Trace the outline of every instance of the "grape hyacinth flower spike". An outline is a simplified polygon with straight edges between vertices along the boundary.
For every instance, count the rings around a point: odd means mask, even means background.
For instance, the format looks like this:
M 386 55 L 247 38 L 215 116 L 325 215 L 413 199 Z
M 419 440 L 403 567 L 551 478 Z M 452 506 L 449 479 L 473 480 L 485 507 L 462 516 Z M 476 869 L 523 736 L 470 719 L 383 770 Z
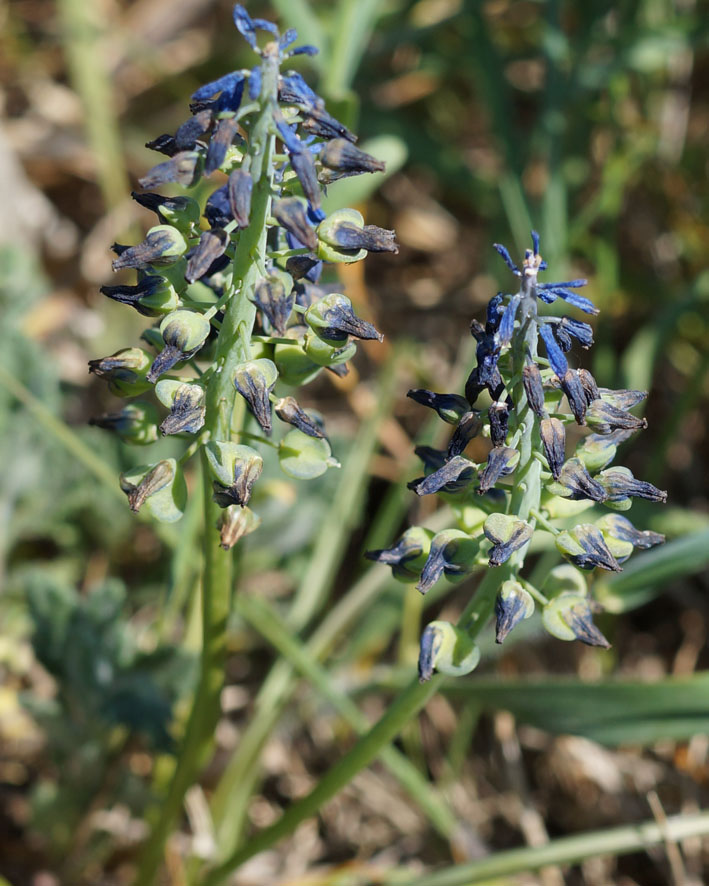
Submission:
M 282 470 L 291 478 L 310 479 L 337 465 L 319 415 L 300 406 L 292 391 L 326 370 L 342 376 L 361 339 L 382 339 L 374 326 L 358 316 L 349 298 L 317 283 L 331 263 L 359 261 L 372 251 L 397 252 L 393 232 L 368 225 L 355 209 L 341 209 L 327 216 L 323 209 L 322 188 L 335 178 L 381 171 L 385 165 L 355 146 L 356 137 L 325 109 L 324 102 L 296 71 L 281 69 L 289 60 L 318 51 L 312 46 L 296 46 L 296 31 L 281 33 L 272 22 L 252 18 L 242 5 L 234 6 L 234 25 L 256 56 L 253 67 L 224 74 L 197 89 L 191 96 L 191 116 L 172 134 L 163 134 L 147 145 L 164 158 L 139 181 L 145 191 L 131 194 L 136 202 L 156 215 L 156 223 L 137 246 L 115 245 L 114 271 L 135 270 L 136 282 L 101 287 L 105 296 L 131 307 L 154 323 L 143 335 L 147 348 L 129 348 L 90 363 L 90 371 L 106 379 L 113 394 L 123 397 L 155 395 L 155 403 L 142 400 L 93 422 L 145 448 L 167 435 L 186 440 L 184 454 L 179 459 L 163 459 L 156 451 L 152 463 L 120 480 L 134 512 L 144 507 L 159 520 L 178 521 L 185 506 L 184 462 L 201 451 L 205 474 L 221 512 L 216 520 L 225 549 L 257 527 L 259 520 L 246 506 L 258 497 L 262 461 L 259 448 L 276 445 Z M 189 191 L 218 171 L 227 181 L 214 187 L 202 211 L 196 195 L 164 196 L 153 189 L 177 185 Z
M 490 570 L 455 626 L 435 620 L 422 632 L 419 677 L 427 681 L 435 671 L 452 676 L 470 672 L 480 659 L 473 642 L 489 616 L 495 614 L 497 643 L 540 606 L 544 628 L 557 638 L 605 647 L 610 644 L 592 621 L 598 608 L 587 579 L 597 568 L 616 573 L 635 548 L 645 549 L 665 540 L 657 533 L 637 530 L 630 521 L 614 512 L 628 510 L 633 496 L 663 502 L 667 493 L 636 478 L 625 467 L 608 467 L 620 442 L 647 424 L 629 411 L 646 397 L 644 392 L 600 389 L 589 371 L 572 367 L 567 356 L 576 344 L 585 349 L 593 345 L 593 327 L 575 316 L 541 314 L 538 303 L 573 309 L 592 316 L 599 312 L 592 302 L 575 291 L 588 283 L 584 278 L 549 284 L 537 278 L 547 267 L 539 252 L 539 235 L 532 231 L 532 244 L 519 267 L 503 244 L 494 247 L 520 284 L 515 294 L 498 293 L 489 301 L 484 324 L 474 319 L 470 330 L 476 341 L 476 362 L 466 382 L 464 394 L 411 390 L 408 396 L 453 426 L 450 444 L 442 451 L 418 447 L 426 474 L 408 485 L 419 495 L 444 494 L 455 518 L 455 525 L 433 535 L 413 526 L 390 549 L 370 552 L 368 557 L 391 566 L 396 577 L 426 593 L 439 580 L 457 581 L 479 570 Z M 550 534 L 562 564 L 552 569 L 542 587 L 534 587 L 526 576 L 531 542 L 537 533 Z M 491 444 L 484 463 L 478 464 L 465 454 L 473 437 L 486 437 Z M 566 429 L 572 423 L 589 430 L 568 453 Z M 425 545 L 412 549 L 409 538 L 427 539 Z

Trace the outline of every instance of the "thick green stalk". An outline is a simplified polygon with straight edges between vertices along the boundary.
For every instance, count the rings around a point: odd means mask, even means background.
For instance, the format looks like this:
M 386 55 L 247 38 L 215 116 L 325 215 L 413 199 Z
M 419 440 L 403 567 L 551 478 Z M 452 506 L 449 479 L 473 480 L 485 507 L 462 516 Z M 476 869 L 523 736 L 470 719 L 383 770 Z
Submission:
M 218 721 L 226 655 L 227 622 L 232 588 L 232 558 L 221 549 L 215 527 L 221 511 L 212 499 L 212 487 L 206 455 L 202 449 L 202 469 L 204 500 L 204 572 L 202 586 L 202 646 L 199 681 L 172 780 L 158 820 L 144 849 L 136 886 L 153 886 L 166 841 L 179 815 L 186 791 L 196 779 L 212 747 L 214 730 Z M 254 183 L 249 226 L 241 232 L 235 254 L 231 284 L 232 294 L 220 329 L 216 358 L 217 370 L 212 376 L 207 391 L 207 421 L 205 428 L 213 439 L 230 440 L 236 396 L 233 380 L 235 368 L 250 357 L 250 341 L 255 318 L 255 307 L 250 297 L 265 268 L 266 221 L 270 211 L 271 189 L 271 159 L 275 139 L 270 133 L 273 106 L 277 102 L 278 56 L 266 57 L 264 62 L 260 117 L 255 124 L 249 149 L 250 168 Z

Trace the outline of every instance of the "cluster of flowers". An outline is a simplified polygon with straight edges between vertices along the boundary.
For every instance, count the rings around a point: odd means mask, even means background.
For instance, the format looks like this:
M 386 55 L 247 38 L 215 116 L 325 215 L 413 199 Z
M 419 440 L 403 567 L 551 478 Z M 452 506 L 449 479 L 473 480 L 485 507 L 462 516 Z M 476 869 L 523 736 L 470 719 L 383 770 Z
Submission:
M 121 475 L 121 485 L 134 512 L 143 506 L 157 519 L 170 522 L 181 518 L 187 493 L 181 464 L 203 446 L 213 478 L 215 501 L 224 509 L 220 526 L 223 547 L 228 547 L 259 523 L 247 506 L 264 461 L 257 450 L 241 440 L 270 442 L 273 410 L 280 421 L 292 427 L 277 444 L 281 467 L 290 477 L 313 478 L 335 463 L 319 415 L 302 409 L 289 390 L 308 382 L 324 369 L 342 377 L 356 349 L 355 339 L 382 339 L 374 327 L 355 315 L 350 300 L 333 285 L 319 285 L 323 263 L 359 261 L 369 252 L 397 252 L 393 232 L 365 224 L 360 212 L 345 208 L 326 215 L 322 207 L 322 187 L 342 177 L 384 170 L 383 164 L 357 147 L 355 135 L 325 110 L 323 102 L 297 72 L 280 73 L 281 63 L 295 55 L 316 53 L 312 46 L 291 48 L 298 35 L 292 29 L 281 35 L 272 22 L 251 18 L 241 5 L 233 9 L 236 27 L 259 58 L 252 70 L 237 70 L 199 88 L 192 96 L 191 117 L 172 135 L 163 135 L 146 145 L 168 157 L 139 181 L 147 191 L 131 195 L 139 204 L 156 213 L 158 223 L 137 246 L 114 245 L 114 270 L 137 269 L 136 285 L 104 286 L 102 293 L 157 321 L 143 333 L 144 344 L 90 362 L 90 371 L 105 379 L 115 395 L 132 398 L 152 389 L 165 414 L 152 402 L 136 399 L 115 414 L 96 419 L 94 423 L 117 432 L 125 441 L 141 445 L 154 443 L 160 434 L 194 438 L 182 459 L 164 459 Z M 191 188 L 214 172 L 221 179 L 203 209 L 191 196 L 163 196 L 149 190 L 167 184 Z M 257 44 L 257 30 L 268 33 L 264 47 Z
M 504 246 L 494 245 L 521 285 L 514 295 L 497 294 L 488 304 L 485 326 L 473 320 L 477 364 L 467 380 L 464 396 L 412 389 L 407 396 L 432 409 L 454 429 L 446 451 L 420 446 L 416 451 L 424 464 L 425 476 L 408 484 L 420 496 L 438 493 L 450 504 L 458 526 L 434 534 L 421 527 L 410 527 L 390 549 L 369 552 L 369 558 L 390 565 L 395 576 L 425 594 L 442 576 L 454 582 L 481 566 L 502 567 L 495 609 L 497 642 L 502 642 L 511 629 L 541 604 L 544 627 L 557 638 L 606 647 L 608 642 L 591 619 L 597 604 L 591 597 L 584 572 L 599 568 L 617 573 L 634 548 L 648 548 L 665 540 L 657 533 L 638 530 L 620 513 L 630 508 L 634 497 L 664 503 L 667 493 L 635 478 L 626 467 L 610 467 L 619 444 L 647 424 L 629 411 L 646 397 L 645 392 L 599 388 L 590 371 L 570 368 L 567 357 L 574 338 L 584 349 L 593 345 L 592 326 L 570 316 L 539 316 L 538 301 L 550 304 L 560 300 L 590 315 L 598 312 L 592 302 L 573 291 L 588 282 L 580 279 L 559 283 L 539 283 L 536 277 L 546 266 L 539 254 L 539 236 L 532 232 L 533 249 L 528 249 L 520 270 Z M 436 620 L 424 628 L 418 670 L 422 681 L 430 678 L 434 669 L 452 675 L 471 672 L 479 660 L 479 651 L 462 626 Z M 565 562 L 552 569 L 539 590 L 521 575 L 534 532 L 549 533 Z M 464 454 L 470 440 L 481 433 L 492 442 L 485 464 L 476 464 Z M 573 422 L 592 431 L 579 439 L 572 457 L 566 457 L 566 426 Z M 610 511 L 590 521 L 576 522 L 577 515 L 599 504 Z M 546 359 L 537 355 L 538 336 L 545 347 Z

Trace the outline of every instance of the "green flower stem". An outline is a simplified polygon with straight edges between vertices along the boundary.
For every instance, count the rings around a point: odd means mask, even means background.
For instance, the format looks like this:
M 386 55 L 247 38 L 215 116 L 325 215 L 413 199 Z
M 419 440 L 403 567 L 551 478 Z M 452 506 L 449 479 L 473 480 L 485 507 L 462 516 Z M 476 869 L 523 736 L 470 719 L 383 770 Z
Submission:
M 186 791 L 196 779 L 213 745 L 213 735 L 219 716 L 226 652 L 227 623 L 232 589 L 232 558 L 221 549 L 215 527 L 221 511 L 212 498 L 212 487 L 206 455 L 202 449 L 202 467 L 204 498 L 204 570 L 202 586 L 202 644 L 199 680 L 180 751 L 167 795 L 162 803 L 160 816 L 144 849 L 136 886 L 153 886 L 163 854 L 165 843 L 179 815 Z M 249 151 L 254 184 L 251 213 L 249 226 L 241 232 L 235 254 L 231 284 L 231 297 L 219 335 L 216 360 L 217 370 L 210 379 L 206 395 L 208 419 L 204 430 L 215 440 L 229 440 L 235 420 L 236 393 L 233 383 L 234 369 L 250 357 L 249 344 L 255 318 L 255 307 L 250 297 L 264 269 L 266 241 L 266 220 L 270 207 L 271 181 L 271 160 L 275 139 L 269 132 L 272 108 L 277 100 L 278 58 L 271 55 L 264 63 L 260 118 L 255 125 Z
M 494 879 L 529 873 L 550 865 L 574 864 L 596 856 L 608 856 L 634 853 L 665 842 L 680 842 L 689 838 L 709 834 L 709 811 L 695 814 L 671 816 L 665 822 L 650 821 L 555 839 L 544 845 L 503 851 L 484 859 L 441 870 L 413 879 L 402 879 L 400 870 L 384 881 L 401 886 L 466 886 L 477 883 L 489 882 Z
M 237 612 L 272 645 L 296 670 L 300 672 L 349 724 L 360 736 L 370 728 L 367 719 L 354 702 L 334 686 L 327 672 L 290 631 L 277 612 L 268 603 L 255 597 L 241 596 L 237 604 Z M 390 746 L 386 746 L 381 753 L 382 762 L 399 781 L 415 802 L 425 813 L 431 823 L 444 838 L 450 839 L 457 829 L 457 820 L 450 808 L 432 789 L 429 783 L 401 752 Z
M 225 881 L 232 871 L 259 853 L 266 850 L 295 830 L 301 822 L 313 815 L 379 755 L 384 747 L 398 735 L 402 729 L 425 705 L 440 687 L 444 678 L 436 674 L 431 680 L 422 684 L 415 678 L 389 707 L 386 714 L 360 738 L 349 752 L 326 773 L 311 793 L 290 807 L 275 823 L 252 838 L 209 872 L 202 882 L 202 886 L 217 886 Z M 492 612 L 499 583 L 498 570 L 489 570 L 477 590 L 468 617 L 472 625 L 468 632 L 474 639 L 485 625 Z

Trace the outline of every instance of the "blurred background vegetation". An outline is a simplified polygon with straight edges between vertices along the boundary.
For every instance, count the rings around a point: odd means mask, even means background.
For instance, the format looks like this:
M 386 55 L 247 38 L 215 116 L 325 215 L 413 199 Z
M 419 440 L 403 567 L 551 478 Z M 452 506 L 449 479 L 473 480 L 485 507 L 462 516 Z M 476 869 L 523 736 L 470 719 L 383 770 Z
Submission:
M 299 28 L 301 39 L 325 47 L 318 59 L 297 61 L 298 69 L 391 168 L 374 190 L 351 184 L 370 221 L 396 229 L 402 251 L 346 270 L 347 293 L 387 336 L 386 346 L 364 347 L 350 377 L 311 384 L 307 401 L 325 413 L 342 469 L 302 488 L 271 480 L 256 506 L 264 525 L 238 552 L 239 596 L 230 631 L 230 656 L 215 758 L 188 797 L 183 831 L 170 843 L 166 883 L 185 883 L 185 856 L 208 856 L 226 821 L 244 829 L 269 825 L 289 803 L 305 794 L 366 723 L 377 718 L 415 661 L 422 602 L 361 558 L 363 548 L 388 544 L 406 521 L 432 517 L 404 486 L 417 472 L 410 453 L 429 432 L 405 390 L 459 386 L 472 356 L 467 326 L 507 277 L 490 243 L 503 241 L 517 254 L 535 226 L 554 277 L 589 276 L 589 295 L 600 307 L 594 351 L 582 357 L 602 385 L 648 389 L 648 430 L 625 446 L 623 464 L 669 492 L 669 506 L 634 510 L 636 524 L 668 534 L 667 554 L 642 554 L 616 583 L 605 582 L 603 628 L 614 644 L 608 653 L 551 640 L 534 624 L 501 652 L 486 644 L 480 671 L 434 699 L 397 745 L 434 786 L 437 806 L 414 802 L 380 763 L 365 771 L 296 834 L 242 868 L 236 883 L 368 883 L 555 837 L 701 809 L 709 803 L 709 715 L 706 703 L 709 533 L 707 412 L 709 388 L 709 190 L 709 7 L 698 0 L 620 0 L 594 3 L 425 0 L 309 2 L 246 3 L 249 11 Z M 151 221 L 128 197 L 132 185 L 157 159 L 143 144 L 186 119 L 188 96 L 199 84 L 246 63 L 225 0 L 12 0 L 0 8 L 0 307 L 4 332 L 0 373 L 0 874 L 14 886 L 130 883 L 137 850 L 169 770 L 189 698 L 199 634 L 195 602 L 200 564 L 198 506 L 168 533 L 131 518 L 114 477 L 142 458 L 86 423 L 117 404 L 87 370 L 87 361 L 134 342 L 143 326 L 97 292 L 111 278 L 109 245 L 138 237 Z M 591 857 L 566 872 L 568 884 L 703 883 L 709 871 L 709 846 L 697 838 L 629 856 Z M 264 627 L 270 613 L 247 601 L 259 600 L 293 620 L 317 670 L 299 680 L 295 660 Z M 264 680 L 280 654 L 282 687 L 264 696 Z M 469 582 L 448 596 L 444 612 L 454 614 L 472 590 Z M 554 867 L 512 882 L 564 883 Z M 535 696 L 520 680 L 534 674 L 548 681 Z M 357 716 L 337 703 L 340 696 L 357 704 Z

